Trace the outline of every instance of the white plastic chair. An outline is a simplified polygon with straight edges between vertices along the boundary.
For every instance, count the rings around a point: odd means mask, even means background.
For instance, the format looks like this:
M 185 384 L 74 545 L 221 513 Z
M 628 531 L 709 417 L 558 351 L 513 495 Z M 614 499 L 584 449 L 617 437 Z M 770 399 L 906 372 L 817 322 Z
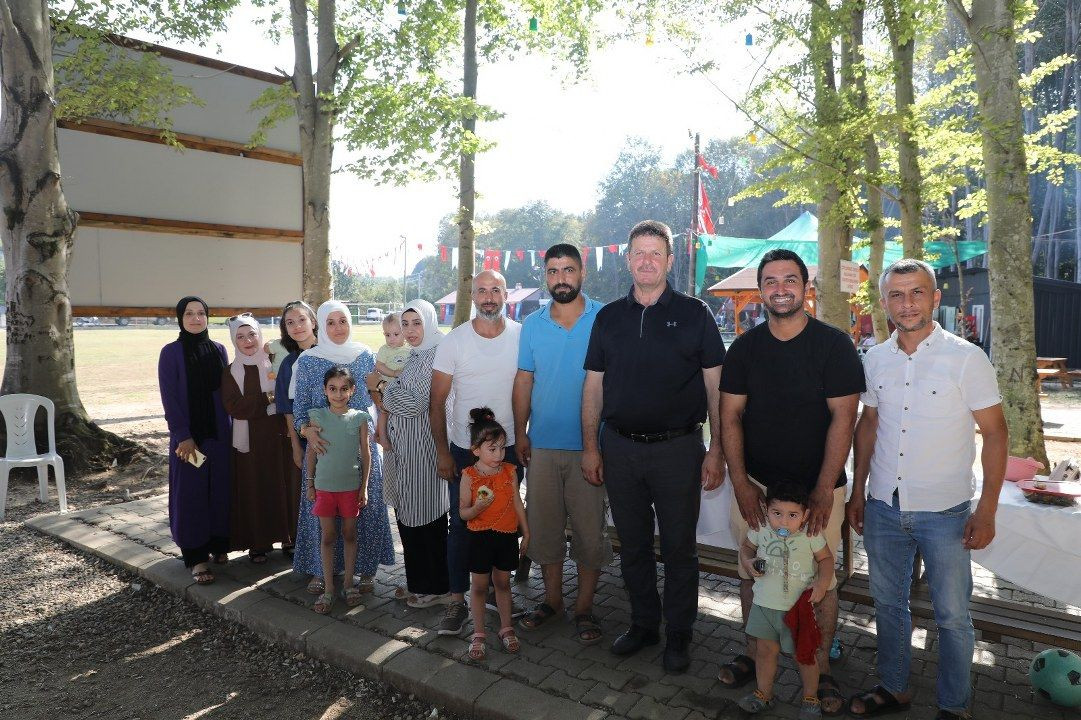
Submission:
M 39 481 L 39 499 L 45 503 L 48 498 L 47 482 L 49 465 L 53 467 L 58 492 L 60 512 L 67 513 L 66 491 L 63 459 L 56 453 L 55 436 L 55 405 L 50 399 L 32 394 L 9 394 L 0 397 L 0 410 L 5 422 L 7 438 L 7 449 L 4 457 L 0 459 L 0 521 L 4 516 L 7 495 L 9 471 L 13 467 L 36 467 Z M 48 432 L 48 451 L 44 454 L 38 454 L 35 439 L 35 419 L 38 409 L 42 406 L 46 407 Z

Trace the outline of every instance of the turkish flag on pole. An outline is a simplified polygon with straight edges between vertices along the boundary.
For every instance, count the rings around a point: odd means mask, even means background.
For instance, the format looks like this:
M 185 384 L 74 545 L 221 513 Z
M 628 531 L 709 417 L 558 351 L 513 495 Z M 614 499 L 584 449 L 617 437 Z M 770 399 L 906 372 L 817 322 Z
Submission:
M 710 174 L 713 179 L 718 179 L 719 171 L 717 167 L 710 164 L 705 160 L 703 155 L 699 154 L 697 156 L 697 161 L 698 167 Z
M 700 185 L 700 199 L 699 206 L 698 231 L 710 234 L 715 234 L 715 230 L 712 219 L 712 215 L 708 196 L 703 185 Z

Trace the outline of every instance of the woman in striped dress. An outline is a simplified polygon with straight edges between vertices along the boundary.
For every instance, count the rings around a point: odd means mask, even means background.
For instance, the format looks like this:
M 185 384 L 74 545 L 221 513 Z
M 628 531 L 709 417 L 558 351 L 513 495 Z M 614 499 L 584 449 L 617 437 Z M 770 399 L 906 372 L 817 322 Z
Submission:
M 388 433 L 392 449 L 388 456 L 394 464 L 394 505 L 399 535 L 403 545 L 407 588 L 398 590 L 396 597 L 405 599 L 411 607 L 425 607 L 448 602 L 449 580 L 446 561 L 449 503 L 446 482 L 438 477 L 435 446 L 432 438 L 428 412 L 432 369 L 436 348 L 443 335 L 438 328 L 435 308 L 425 300 L 414 300 L 406 306 L 401 316 L 403 334 L 413 350 L 399 377 L 388 383 L 375 372 L 367 377 L 368 388 L 389 414 Z

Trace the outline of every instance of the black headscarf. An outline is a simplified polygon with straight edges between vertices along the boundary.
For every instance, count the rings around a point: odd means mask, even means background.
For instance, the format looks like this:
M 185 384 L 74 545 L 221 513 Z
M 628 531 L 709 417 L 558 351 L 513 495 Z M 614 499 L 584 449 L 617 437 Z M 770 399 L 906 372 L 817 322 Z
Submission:
M 198 444 L 205 439 L 217 439 L 216 413 L 212 393 L 220 388 L 224 364 L 218 349 L 209 336 L 208 328 L 197 334 L 190 333 L 184 327 L 183 317 L 186 307 L 192 302 L 199 302 L 209 317 L 209 307 L 200 297 L 188 296 L 177 302 L 176 313 L 180 328 L 179 339 L 183 348 L 187 383 L 187 391 L 192 439 Z

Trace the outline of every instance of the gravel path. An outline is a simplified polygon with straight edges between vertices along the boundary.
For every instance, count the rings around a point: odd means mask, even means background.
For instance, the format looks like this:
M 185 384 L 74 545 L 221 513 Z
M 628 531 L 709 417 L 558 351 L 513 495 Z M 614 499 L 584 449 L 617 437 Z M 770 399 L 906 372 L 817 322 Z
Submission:
M 396 691 L 263 641 L 246 629 L 203 612 L 196 607 L 102 561 L 78 553 L 23 526 L 22 521 L 48 508 L 37 504 L 9 507 L 8 517 L 0 525 L 0 555 L 6 562 L 0 577 L 0 717 L 27 720 L 70 718 L 150 719 L 245 718 L 391 720 L 449 717 L 430 706 L 400 695 Z

